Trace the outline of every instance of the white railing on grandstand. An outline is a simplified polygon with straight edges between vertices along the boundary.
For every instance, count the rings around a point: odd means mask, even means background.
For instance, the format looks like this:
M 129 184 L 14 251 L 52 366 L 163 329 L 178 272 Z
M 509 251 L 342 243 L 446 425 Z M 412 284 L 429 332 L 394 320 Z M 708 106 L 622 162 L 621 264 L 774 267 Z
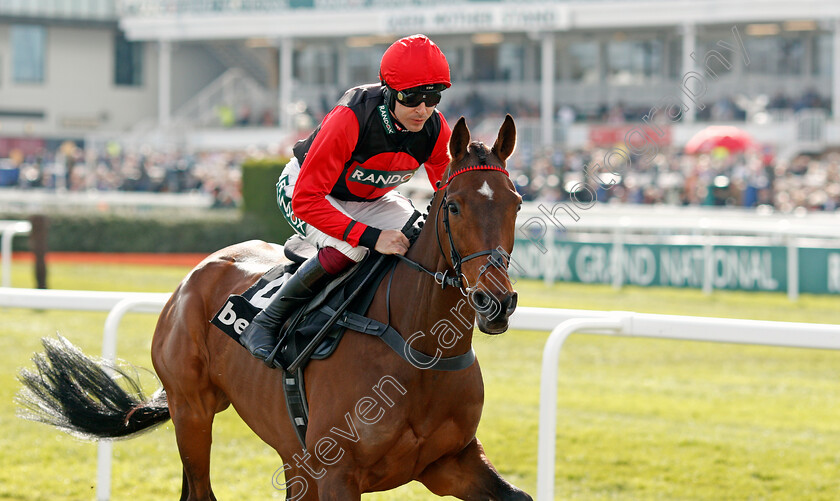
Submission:
M 557 426 L 557 387 L 559 354 L 566 339 L 574 332 L 684 340 L 822 349 L 840 349 L 840 326 L 835 325 L 711 318 L 584 310 L 571 310 L 519 307 L 511 318 L 510 329 L 551 331 L 544 348 L 540 388 L 540 405 L 537 476 L 537 501 L 549 501 L 554 499 L 555 446 Z M 113 361 L 116 357 L 117 328 L 124 314 L 133 311 L 156 313 L 160 311 L 171 294 L 164 293 L 97 292 L 0 288 L 0 307 L 10 307 L 98 311 L 109 311 L 103 334 L 103 358 Z M 101 441 L 98 450 L 98 461 L 96 499 L 102 501 L 110 500 L 112 451 L 110 441 Z
M 178 14 L 209 14 L 213 13 L 222 14 L 234 12 L 266 12 L 288 10 L 290 0 L 118 0 L 118 11 L 121 16 L 158 16 Z
M 0 220 L 0 264 L 0 277 L 2 277 L 2 282 L 0 282 L 1 287 L 9 287 L 11 283 L 12 240 L 16 235 L 28 235 L 31 231 L 32 227 L 30 222 L 24 221 Z
M 112 21 L 117 18 L 113 0 L 62 1 L 50 0 L 0 0 L 0 11 L 4 16 L 19 17 L 54 18 L 63 18 Z
M 181 14 L 220 14 L 285 11 L 291 8 L 303 8 L 328 10 L 370 8 L 383 8 L 386 4 L 379 0 L 314 0 L 306 1 L 284 0 L 119 0 L 118 11 L 121 16 L 157 16 Z M 424 0 L 423 4 L 425 8 L 435 4 L 470 3 L 466 0 Z M 415 4 L 410 0 L 392 0 L 386 3 L 392 7 L 403 7 Z

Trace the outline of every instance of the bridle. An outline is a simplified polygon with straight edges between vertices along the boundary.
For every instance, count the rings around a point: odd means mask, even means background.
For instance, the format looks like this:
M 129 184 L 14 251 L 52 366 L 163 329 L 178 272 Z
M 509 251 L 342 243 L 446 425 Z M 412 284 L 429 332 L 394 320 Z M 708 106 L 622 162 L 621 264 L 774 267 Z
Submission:
M 465 296 L 469 295 L 489 266 L 483 266 L 480 271 L 476 283 L 470 286 L 462 272 L 463 263 L 482 256 L 489 256 L 488 261 L 494 267 L 507 269 L 510 256 L 503 250 L 498 248 L 479 251 L 462 257 L 455 246 L 449 221 L 449 211 L 447 206 L 448 188 L 451 181 L 457 176 L 467 172 L 479 170 L 492 170 L 501 172 L 509 176 L 504 167 L 485 164 L 462 168 L 450 174 L 445 183 L 438 183 L 438 191 L 444 190 L 442 201 L 438 206 L 435 215 L 435 230 L 436 238 L 441 255 L 446 255 L 441 242 L 438 221 L 440 217 L 441 209 L 446 208 L 443 212 L 443 226 L 449 241 L 450 258 L 452 263 L 452 270 L 433 272 L 404 256 L 397 255 L 397 257 L 414 269 L 424 272 L 434 277 L 435 281 L 443 288 L 450 286 L 458 288 Z M 449 276 L 450 271 L 455 273 Z

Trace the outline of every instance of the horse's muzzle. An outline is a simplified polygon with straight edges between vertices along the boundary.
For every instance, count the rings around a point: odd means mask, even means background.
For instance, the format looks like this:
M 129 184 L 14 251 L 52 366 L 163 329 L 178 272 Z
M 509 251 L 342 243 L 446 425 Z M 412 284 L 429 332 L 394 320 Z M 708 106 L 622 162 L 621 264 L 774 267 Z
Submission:
M 473 305 L 476 309 L 478 326 L 481 331 L 488 334 L 500 334 L 504 332 L 508 329 L 510 315 L 515 311 L 518 300 L 518 296 L 517 292 L 513 291 L 506 294 L 500 299 L 481 290 L 478 290 L 473 293 Z

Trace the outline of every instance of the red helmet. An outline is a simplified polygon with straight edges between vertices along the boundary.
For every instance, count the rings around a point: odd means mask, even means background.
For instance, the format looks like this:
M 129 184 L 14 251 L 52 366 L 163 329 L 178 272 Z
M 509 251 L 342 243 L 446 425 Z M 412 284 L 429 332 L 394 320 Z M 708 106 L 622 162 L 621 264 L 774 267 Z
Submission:
M 451 86 L 449 65 L 444 55 L 437 45 L 424 35 L 418 34 L 400 39 L 391 45 L 385 52 L 381 60 L 380 69 L 380 80 L 388 86 L 396 90 L 404 90 L 422 85 L 441 84 L 447 88 Z

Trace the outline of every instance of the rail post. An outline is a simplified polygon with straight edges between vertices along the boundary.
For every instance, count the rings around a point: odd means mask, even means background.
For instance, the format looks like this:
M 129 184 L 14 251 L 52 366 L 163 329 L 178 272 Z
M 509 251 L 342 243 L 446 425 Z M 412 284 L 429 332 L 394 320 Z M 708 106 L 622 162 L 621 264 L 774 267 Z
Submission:
M 121 300 L 112 308 L 106 318 L 103 336 L 102 358 L 110 362 L 116 362 L 117 329 L 124 315 L 130 311 L 147 312 L 160 312 L 166 301 L 160 297 L 128 297 Z M 100 440 L 97 449 L 97 468 L 96 501 L 110 501 L 112 461 L 112 448 L 113 444 L 111 440 Z
M 537 501 L 550 501 L 554 499 L 554 475 L 557 422 L 557 392 L 558 360 L 561 349 L 568 336 L 575 332 L 585 330 L 597 330 L 620 331 L 627 320 L 621 311 L 607 317 L 599 318 L 576 318 L 564 321 L 553 329 L 544 347 L 542 364 L 540 388 L 540 403 L 538 437 Z
M 28 234 L 32 229 L 31 223 L 24 221 L 0 221 L 0 228 L 2 228 L 2 236 L 0 236 L 0 260 L 2 260 L 2 280 L 0 286 L 5 287 L 10 287 L 11 279 L 11 269 L 12 241 L 13 237 L 18 234 Z

